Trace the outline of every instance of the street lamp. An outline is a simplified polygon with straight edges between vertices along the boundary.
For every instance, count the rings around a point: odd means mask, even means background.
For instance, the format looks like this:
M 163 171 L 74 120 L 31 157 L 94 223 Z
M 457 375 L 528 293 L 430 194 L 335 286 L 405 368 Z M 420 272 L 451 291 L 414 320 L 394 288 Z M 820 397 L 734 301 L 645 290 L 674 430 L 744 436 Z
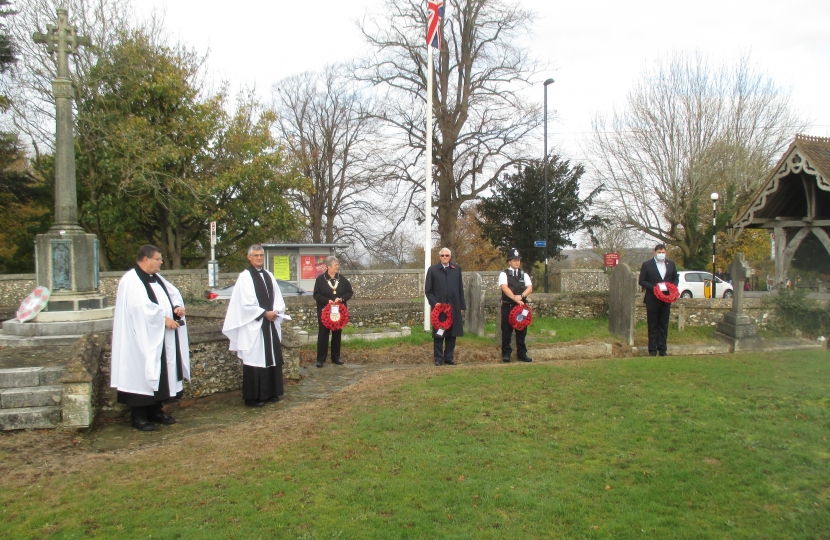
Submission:
M 543 165 L 543 170 L 545 194 L 545 263 L 544 292 L 548 294 L 548 249 L 547 245 L 548 241 L 548 189 L 547 172 L 548 168 L 547 164 L 548 158 L 547 128 L 548 124 L 547 89 L 549 85 L 555 82 L 552 77 L 543 82 L 544 90 L 544 142 Z
M 712 249 L 712 298 L 716 299 L 716 278 L 715 274 L 716 264 L 716 221 L 717 203 L 719 196 L 718 192 L 713 192 L 710 196 L 713 206 L 713 213 L 712 222 L 713 226 Z

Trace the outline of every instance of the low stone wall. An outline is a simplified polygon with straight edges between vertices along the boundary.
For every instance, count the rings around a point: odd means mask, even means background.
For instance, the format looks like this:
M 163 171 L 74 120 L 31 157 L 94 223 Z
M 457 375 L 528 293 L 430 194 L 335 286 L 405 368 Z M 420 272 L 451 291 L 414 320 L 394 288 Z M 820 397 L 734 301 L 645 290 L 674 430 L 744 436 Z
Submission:
M 559 293 L 574 292 L 609 291 L 609 274 L 603 270 L 589 269 L 556 269 L 552 275 L 552 290 Z
M 182 399 L 188 399 L 204 397 L 217 393 L 242 389 L 242 367 L 235 353 L 228 350 L 229 342 L 221 332 L 221 320 L 225 313 L 220 309 L 213 308 L 203 313 L 201 317 L 194 314 L 188 314 L 190 346 L 191 382 L 185 382 Z M 120 413 L 126 408 L 117 402 L 117 391 L 110 387 L 110 374 L 111 350 L 109 346 L 112 337 L 107 337 L 97 374 L 98 382 L 95 386 L 96 390 L 93 396 L 94 408 L 105 417 Z M 283 373 L 286 380 L 299 380 L 299 343 L 292 328 L 283 328 L 283 354 L 284 360 Z
M 423 294 L 423 270 L 362 270 L 360 271 L 345 271 L 344 274 L 352 285 L 355 292 L 355 298 L 365 299 L 410 298 L 421 298 Z M 0 306 L 16 309 L 19 304 L 36 286 L 35 274 L 16 274 L 14 275 L 0 275 Z M 209 289 L 206 270 L 192 269 L 194 270 L 170 270 L 162 271 L 162 275 L 180 290 L 184 298 L 202 298 L 205 291 Z M 115 298 L 119 281 L 125 272 L 101 272 L 99 291 L 106 296 L 108 305 L 115 305 Z M 498 295 L 497 279 L 498 272 L 478 272 L 482 276 L 484 289 L 488 295 Z M 221 288 L 235 283 L 239 273 L 220 273 L 219 278 Z M 466 282 L 471 273 L 465 272 L 464 278 Z

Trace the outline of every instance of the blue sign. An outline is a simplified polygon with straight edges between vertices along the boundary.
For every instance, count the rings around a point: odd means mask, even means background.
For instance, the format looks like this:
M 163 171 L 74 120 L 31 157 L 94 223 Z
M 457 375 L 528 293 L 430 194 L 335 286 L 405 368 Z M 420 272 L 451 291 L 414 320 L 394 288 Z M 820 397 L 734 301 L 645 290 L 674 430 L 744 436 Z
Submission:
M 534 243 L 534 247 L 546 247 L 546 240 L 536 240 Z

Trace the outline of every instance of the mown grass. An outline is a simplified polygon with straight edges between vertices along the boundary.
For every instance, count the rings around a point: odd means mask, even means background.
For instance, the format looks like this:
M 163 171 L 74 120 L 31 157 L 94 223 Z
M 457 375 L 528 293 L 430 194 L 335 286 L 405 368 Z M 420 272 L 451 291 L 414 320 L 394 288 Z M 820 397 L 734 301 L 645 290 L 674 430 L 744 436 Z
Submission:
M 365 400 L 357 399 L 328 423 L 310 422 L 313 436 L 254 455 L 246 454 L 246 438 L 237 436 L 226 455 L 209 456 L 210 468 L 182 474 L 192 456 L 167 452 L 164 464 L 149 450 L 136 459 L 116 458 L 79 473 L 43 477 L 33 485 L 9 484 L 0 494 L 0 536 L 7 537 L 242 538 L 821 538 L 830 530 L 830 453 L 826 442 L 830 431 L 830 365 L 826 351 L 695 358 L 629 359 L 566 365 L 537 364 L 438 370 Z

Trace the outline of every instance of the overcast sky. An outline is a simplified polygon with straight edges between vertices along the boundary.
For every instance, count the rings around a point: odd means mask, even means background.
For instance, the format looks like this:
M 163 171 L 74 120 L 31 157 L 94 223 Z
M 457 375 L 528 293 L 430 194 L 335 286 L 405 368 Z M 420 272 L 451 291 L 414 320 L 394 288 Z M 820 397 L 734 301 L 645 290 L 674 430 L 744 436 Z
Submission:
M 550 0 L 522 0 L 521 5 L 538 13 L 534 36 L 528 40 L 533 54 L 552 68 L 539 76 L 538 93 L 540 102 L 544 93 L 540 82 L 551 76 L 557 81 L 549 89 L 549 111 L 558 115 L 549 126 L 549 143 L 578 158 L 579 144 L 589 133 L 591 117 L 623 105 L 626 94 L 654 59 L 675 52 L 702 52 L 715 62 L 732 62 L 748 52 L 755 67 L 792 92 L 793 104 L 813 125 L 808 133 L 830 137 L 830 0 L 751 1 L 719 0 L 675 1 L 633 0 L 561 2 Z M 371 10 L 382 10 L 383 4 L 376 0 L 308 0 L 299 2 L 252 0 L 133 0 L 140 15 L 159 10 L 172 37 L 184 41 L 200 51 L 210 50 L 208 65 L 214 81 L 228 80 L 233 88 L 255 85 L 261 97 L 270 99 L 271 84 L 287 76 L 307 70 L 320 70 L 327 64 L 359 57 L 367 48 L 355 21 Z

